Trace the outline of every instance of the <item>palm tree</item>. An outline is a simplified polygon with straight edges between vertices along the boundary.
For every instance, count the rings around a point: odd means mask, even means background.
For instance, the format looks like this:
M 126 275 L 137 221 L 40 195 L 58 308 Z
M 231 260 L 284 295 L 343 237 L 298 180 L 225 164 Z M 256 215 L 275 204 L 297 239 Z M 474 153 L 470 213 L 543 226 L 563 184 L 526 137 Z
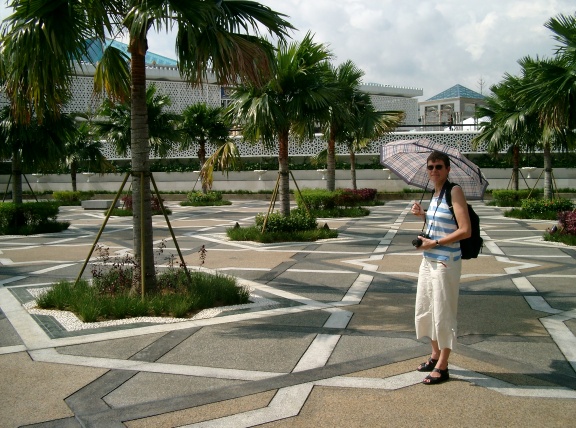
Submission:
M 130 57 L 131 149 L 133 180 L 133 201 L 138 207 L 142 198 L 144 208 L 143 219 L 138 212 L 133 217 L 134 254 L 137 264 L 145 267 L 142 278 L 142 290 L 147 283 L 154 288 L 156 279 L 154 257 L 149 168 L 149 142 L 146 100 L 146 76 L 145 57 L 148 47 L 147 38 L 149 30 L 169 30 L 177 26 L 176 47 L 180 72 L 189 81 L 198 83 L 212 71 L 219 83 L 235 83 L 239 80 L 262 81 L 270 68 L 273 49 L 270 43 L 258 36 L 261 27 L 282 40 L 292 27 L 280 14 L 256 2 L 227 0 L 189 0 L 184 2 L 175 0 L 161 0 L 150 2 L 135 0 L 106 0 L 94 2 L 39 0 L 13 0 L 14 13 L 5 20 L 2 31 L 2 49 L 11 59 L 12 66 L 7 71 L 7 93 L 19 121 L 26 121 L 34 110 L 39 118 L 60 112 L 67 99 L 75 66 L 89 57 L 86 40 L 92 38 L 104 43 L 107 35 L 127 34 Z M 98 71 L 108 92 L 127 99 L 122 82 L 126 72 L 117 50 L 109 46 Z M 139 284 L 135 281 L 133 293 Z
M 485 98 L 486 104 L 477 108 L 476 117 L 489 117 L 490 121 L 481 123 L 481 130 L 478 136 L 473 139 L 474 146 L 487 142 L 487 150 L 495 154 L 507 148 L 512 149 L 513 163 L 512 181 L 514 190 L 519 190 L 519 172 L 520 150 L 534 150 L 540 141 L 541 131 L 536 114 L 528 112 L 518 98 L 518 94 L 525 86 L 525 79 L 515 76 L 506 73 L 504 80 L 498 84 L 491 87 L 492 95 Z
M 330 67 L 335 86 L 338 93 L 338 99 L 336 103 L 329 108 L 330 116 L 328 122 L 326 123 L 324 132 L 327 137 L 327 171 L 326 180 L 327 190 L 334 192 L 335 188 L 336 140 L 343 140 L 347 125 L 353 118 L 356 100 L 361 97 L 359 87 L 364 72 L 358 68 L 352 61 L 348 60 L 337 67 Z
M 171 101 L 169 96 L 157 93 L 157 87 L 152 84 L 146 90 L 146 101 L 148 124 L 149 145 L 151 154 L 161 158 L 166 157 L 173 144 L 181 139 L 181 135 L 177 129 L 180 119 L 180 115 L 165 110 L 171 106 Z M 131 139 L 131 102 L 116 103 L 106 98 L 97 114 L 101 119 L 92 123 L 100 137 L 112 143 L 115 147 L 118 154 L 122 156 L 126 156 L 130 147 Z
M 290 216 L 288 151 L 290 134 L 301 140 L 313 137 L 315 124 L 325 122 L 328 118 L 328 108 L 336 99 L 336 93 L 331 86 L 329 60 L 331 55 L 325 45 L 313 43 L 312 36 L 309 32 L 301 42 L 287 44 L 279 43 L 275 63 L 276 70 L 267 84 L 261 87 L 251 84 L 240 85 L 232 91 L 230 110 L 234 123 L 241 127 L 243 136 L 248 141 L 257 142 L 261 141 L 265 146 L 278 146 L 281 213 L 286 216 Z
M 575 142 L 576 116 L 576 16 L 560 15 L 550 20 L 544 25 L 554 33 L 553 37 L 560 43 L 554 58 L 548 59 L 534 59 L 527 57 L 519 61 L 526 79 L 524 87 L 518 92 L 518 98 L 526 110 L 537 116 L 542 130 L 541 144 L 544 152 L 544 198 L 552 198 L 552 164 L 550 152 L 552 148 L 565 149 L 573 146 Z
M 544 160 L 544 197 L 548 199 L 552 197 L 552 165 L 551 150 L 556 149 L 566 150 L 575 144 L 576 112 L 576 16 L 570 17 L 561 15 L 546 22 L 546 27 L 554 31 L 554 38 L 561 43 L 554 58 L 548 59 L 525 57 L 518 61 L 522 69 L 521 77 L 506 75 L 502 83 L 493 87 L 494 96 L 488 98 L 487 108 L 480 108 L 477 114 L 491 116 L 491 122 L 484 125 L 481 133 L 474 142 L 488 141 L 489 147 L 495 152 L 510 144 L 514 149 L 514 187 L 518 190 L 518 154 L 520 145 L 532 149 L 542 147 Z
M 376 111 L 370 97 L 367 93 L 360 92 L 356 94 L 350 107 L 351 116 L 345 127 L 339 133 L 338 141 L 344 143 L 348 148 L 350 159 L 352 188 L 357 190 L 356 171 L 356 164 L 355 153 L 364 148 L 374 139 L 376 139 L 390 132 L 394 131 L 404 119 L 405 115 L 403 111 Z
M 520 94 L 530 109 L 538 112 L 541 122 L 549 127 L 557 130 L 570 129 L 576 129 L 576 15 L 572 16 L 560 15 L 550 20 L 544 25 L 553 32 L 554 39 L 560 43 L 553 59 L 532 61 L 529 57 L 522 60 L 523 66 L 534 80 L 527 82 L 525 89 Z
M 84 120 L 78 122 L 79 117 L 77 117 L 77 131 L 73 137 L 65 142 L 64 150 L 65 162 L 70 171 L 73 192 L 77 191 L 77 174 L 81 165 L 88 161 L 89 170 L 103 172 L 113 166 L 102 153 L 102 143 L 95 138 L 91 123 Z
M 228 139 L 230 127 L 226 124 L 224 116 L 224 109 L 221 107 L 209 107 L 204 102 L 187 107 L 182 114 L 182 120 L 179 128 L 182 132 L 183 136 L 182 148 L 187 149 L 198 144 L 199 148 L 197 154 L 202 169 L 206 161 L 206 144 L 210 143 L 221 147 Z M 207 191 L 208 181 L 202 179 L 202 189 L 205 194 Z

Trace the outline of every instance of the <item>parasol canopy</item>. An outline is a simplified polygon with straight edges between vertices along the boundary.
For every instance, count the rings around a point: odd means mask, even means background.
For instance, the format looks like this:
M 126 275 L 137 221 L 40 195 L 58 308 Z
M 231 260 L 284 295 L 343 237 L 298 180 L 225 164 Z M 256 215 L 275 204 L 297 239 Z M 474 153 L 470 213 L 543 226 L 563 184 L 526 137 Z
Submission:
M 427 170 L 427 159 L 431 152 L 436 150 L 444 153 L 450 157 L 450 172 L 448 177 L 449 181 L 460 185 L 467 199 L 472 200 L 482 199 L 488 184 L 479 167 L 469 160 L 456 149 L 421 137 L 421 139 L 399 140 L 382 145 L 381 150 L 380 163 L 393 172 L 408 184 L 430 191 L 434 191 L 434 184 L 429 181 Z

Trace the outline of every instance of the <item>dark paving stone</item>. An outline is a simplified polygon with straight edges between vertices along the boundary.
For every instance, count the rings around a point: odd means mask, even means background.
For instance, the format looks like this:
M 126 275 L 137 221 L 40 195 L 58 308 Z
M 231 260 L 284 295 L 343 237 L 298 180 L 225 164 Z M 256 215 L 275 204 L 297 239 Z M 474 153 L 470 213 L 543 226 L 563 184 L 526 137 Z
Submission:
M 0 347 L 21 345 L 24 344 L 15 330 L 2 311 L 0 311 Z

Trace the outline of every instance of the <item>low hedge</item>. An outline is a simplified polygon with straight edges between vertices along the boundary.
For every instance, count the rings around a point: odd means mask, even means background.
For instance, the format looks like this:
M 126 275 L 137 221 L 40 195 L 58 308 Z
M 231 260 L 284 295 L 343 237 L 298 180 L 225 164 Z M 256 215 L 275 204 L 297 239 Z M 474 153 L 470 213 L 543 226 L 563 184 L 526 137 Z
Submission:
M 530 215 L 532 214 L 535 215 L 542 214 L 548 212 L 552 212 L 556 213 L 564 211 L 570 211 L 575 207 L 571 200 L 565 198 L 549 199 L 537 199 L 531 198 L 529 199 L 524 199 L 521 204 L 522 211 Z
M 519 190 L 493 190 L 492 195 L 495 205 L 505 207 L 520 207 L 523 200 L 527 199 L 529 195 L 535 198 L 539 197 L 541 193 L 540 189 L 535 189 L 531 191 L 530 189 L 523 189 Z
M 88 200 L 92 198 L 95 192 L 89 191 L 54 191 L 53 196 L 54 200 L 63 203 L 70 203 L 77 204 L 84 200 Z
M 71 223 L 67 222 L 59 222 L 56 220 L 59 212 L 59 202 L 31 202 L 22 204 L 6 203 L 0 204 L 0 234 L 26 235 L 38 233 L 56 232 L 67 229 Z
M 373 203 L 377 194 L 377 190 L 365 188 L 363 189 L 338 189 L 334 191 L 329 191 L 325 189 L 305 189 L 300 192 L 295 193 L 295 199 L 299 209 L 304 209 L 306 204 L 312 210 L 316 211 L 325 210 L 329 210 L 340 207 L 350 208 L 351 207 L 358 207 L 367 204 Z
M 204 193 L 201 191 L 195 191 L 187 193 L 187 200 L 192 203 L 216 203 L 222 201 L 222 192 L 216 192 L 212 191 Z
M 317 222 L 315 217 L 309 216 L 305 210 L 299 209 L 295 209 L 291 211 L 289 216 L 285 216 L 278 212 L 269 214 L 266 224 L 266 232 L 291 232 L 317 229 Z M 258 213 L 255 219 L 255 226 L 261 229 L 267 216 L 263 213 Z

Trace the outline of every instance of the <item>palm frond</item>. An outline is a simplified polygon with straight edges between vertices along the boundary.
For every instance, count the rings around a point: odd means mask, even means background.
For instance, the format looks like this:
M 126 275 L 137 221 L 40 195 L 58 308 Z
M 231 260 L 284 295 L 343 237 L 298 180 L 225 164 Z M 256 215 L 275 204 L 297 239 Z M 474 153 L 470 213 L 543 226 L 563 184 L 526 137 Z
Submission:
M 206 161 L 202 167 L 200 173 L 201 181 L 206 184 L 208 188 L 211 188 L 213 183 L 213 175 L 215 170 L 219 170 L 227 174 L 231 170 L 239 168 L 241 164 L 241 157 L 236 144 L 232 141 L 228 141 L 219 146 L 215 151 Z
M 129 57 L 122 51 L 109 45 L 103 52 L 101 59 L 96 66 L 94 78 L 94 92 L 102 95 L 106 94 L 114 101 L 124 102 L 128 100 L 130 96 L 130 84 L 131 78 L 130 74 Z

